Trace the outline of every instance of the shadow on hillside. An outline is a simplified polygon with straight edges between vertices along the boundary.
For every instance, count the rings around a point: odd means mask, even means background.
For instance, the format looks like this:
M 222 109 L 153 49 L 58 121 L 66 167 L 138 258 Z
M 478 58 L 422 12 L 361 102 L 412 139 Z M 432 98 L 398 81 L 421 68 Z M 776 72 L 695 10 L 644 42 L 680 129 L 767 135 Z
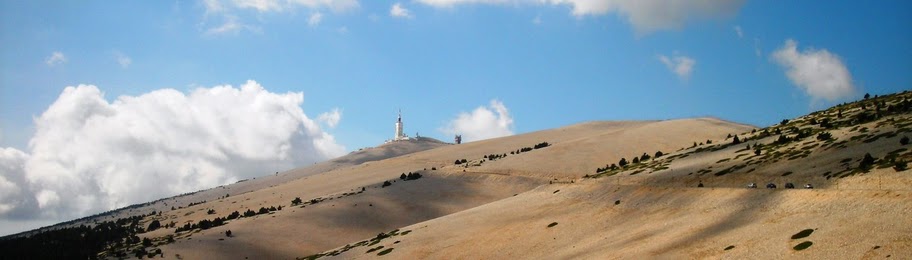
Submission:
M 760 189 L 748 191 L 736 198 L 728 201 L 736 203 L 737 210 L 703 228 L 698 231 L 682 237 L 670 243 L 662 250 L 656 253 L 661 254 L 686 247 L 695 241 L 700 240 L 706 240 L 711 241 L 717 236 L 749 224 L 756 221 L 761 221 L 754 216 L 775 206 L 770 203 L 781 196 L 781 192 L 788 192 L 780 190 L 767 190 Z
M 670 242 L 660 244 L 660 249 L 653 251 L 644 251 L 636 257 L 653 257 L 677 251 L 691 245 L 696 241 L 713 241 L 715 237 L 730 231 L 735 230 L 756 221 L 755 215 L 774 205 L 769 204 L 780 196 L 782 190 L 774 191 L 762 189 L 753 190 L 726 201 L 736 204 L 737 209 L 723 217 L 718 218 L 707 225 L 693 232 L 686 232 L 684 236 L 679 235 L 680 226 L 667 226 L 669 222 L 687 226 L 687 220 L 677 216 L 687 216 L 688 211 L 702 207 L 706 194 L 698 194 L 701 189 L 687 189 L 685 193 L 671 192 L 680 188 L 663 187 L 639 188 L 630 186 L 609 194 L 599 206 L 605 207 L 607 211 L 616 211 L 603 219 L 611 226 L 628 227 L 616 230 L 609 229 L 602 233 L 594 233 L 589 236 L 604 236 L 606 246 L 617 248 L 641 248 L 655 240 L 666 240 Z M 579 251 L 565 257 L 571 259 L 592 257 L 588 251 Z M 576 212 L 560 212 L 561 215 L 572 215 Z M 638 234 L 634 236 L 619 232 L 634 232 Z M 618 206 L 614 206 L 615 199 L 622 201 Z M 673 239 L 666 239 L 670 236 L 680 236 Z M 656 222 L 664 219 L 665 223 Z M 623 208 L 611 209 L 619 206 Z
M 498 193 L 492 193 L 481 189 L 478 182 L 462 178 L 443 177 L 429 172 L 422 172 L 423 177 L 416 180 L 402 181 L 397 178 L 395 183 L 388 187 L 368 189 L 365 193 L 346 198 L 323 201 L 319 204 L 335 204 L 332 209 L 320 213 L 319 220 L 323 224 L 347 230 L 356 230 L 360 239 L 368 239 L 381 232 L 385 232 L 471 208 L 508 197 L 514 193 L 520 193 L 520 186 L 516 186 L 515 191 L 504 190 Z M 322 252 L 358 241 L 339 241 L 331 247 L 318 249 Z M 330 240 L 332 236 L 327 235 L 325 239 Z M 380 183 L 369 186 L 377 187 Z M 352 205 L 357 202 L 357 206 Z
M 368 162 L 382 160 L 399 156 L 432 149 L 440 146 L 440 144 L 428 142 L 414 143 L 392 144 L 353 153 L 353 154 L 332 160 L 333 163 L 356 165 Z

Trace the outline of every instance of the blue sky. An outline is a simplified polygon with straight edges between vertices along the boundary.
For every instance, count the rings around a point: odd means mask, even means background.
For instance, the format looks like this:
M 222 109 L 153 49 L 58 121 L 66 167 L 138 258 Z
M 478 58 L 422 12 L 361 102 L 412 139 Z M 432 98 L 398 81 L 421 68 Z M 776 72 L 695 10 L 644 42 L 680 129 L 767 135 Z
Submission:
M 2 96 L 0 114 L 1 145 L 24 149 L 33 131 L 32 118 L 45 110 L 67 85 L 92 84 L 102 89 L 110 100 L 121 95 L 137 95 L 163 87 L 187 91 L 197 86 L 238 85 L 251 78 L 273 92 L 301 91 L 305 94 L 304 111 L 311 116 L 339 107 L 344 115 L 333 135 L 349 149 L 374 145 L 389 137 L 396 108 L 404 109 L 409 131 L 450 140 L 437 130 L 455 115 L 498 98 L 510 109 L 518 133 L 551 128 L 588 120 L 655 119 L 710 116 L 761 126 L 837 103 L 816 101 L 794 86 L 768 55 L 790 38 L 798 42 L 800 48 L 825 49 L 841 57 L 850 72 L 857 92 L 887 93 L 907 89 L 912 81 L 912 38 L 907 1 L 885 1 L 874 4 L 854 1 L 746 2 L 731 17 L 689 19 L 678 28 L 659 30 L 639 35 L 621 13 L 575 17 L 571 5 L 523 4 L 466 4 L 440 8 L 416 2 L 401 2 L 414 17 L 400 20 L 389 15 L 392 2 L 362 1 L 358 7 L 337 11 L 324 7 L 288 6 L 282 11 L 232 10 L 238 21 L 256 28 L 209 35 L 206 30 L 221 25 L 217 15 L 206 15 L 205 3 L 192 1 L 59 3 L 30 1 L 2 3 Z M 677 78 L 655 56 L 678 53 L 697 60 L 688 81 Z M 65 54 L 67 62 L 50 68 L 44 61 L 56 50 Z M 114 55 L 118 52 L 132 59 L 128 68 L 120 67 Z M 322 21 L 317 26 L 308 26 L 309 17 L 316 12 L 322 13 Z M 742 27 L 743 37 L 737 35 L 734 26 Z
M 326 1 L 312 0 L 212 1 L 0 1 L 0 144 L 8 150 L 7 162 L 19 168 L 3 172 L 6 182 L 20 190 L 0 195 L 0 221 L 4 224 L 28 218 L 55 221 L 75 216 L 52 212 L 56 199 L 70 196 L 54 173 L 34 173 L 48 162 L 36 161 L 42 151 L 53 157 L 58 140 L 81 139 L 107 144 L 106 136 L 85 129 L 92 115 L 131 114 L 90 129 L 114 129 L 137 122 L 153 125 L 171 124 L 167 119 L 151 119 L 170 98 L 226 84 L 237 90 L 253 79 L 250 97 L 276 94 L 266 99 L 282 109 L 238 115 L 230 129 L 277 112 L 295 115 L 286 119 L 306 125 L 269 133 L 268 127 L 226 135 L 226 139 L 277 135 L 276 147 L 298 135 L 308 144 L 291 146 L 293 151 L 313 151 L 313 156 L 291 160 L 279 151 L 275 158 L 237 155 L 254 163 L 274 160 L 290 167 L 378 144 L 391 137 L 397 109 L 402 109 L 406 132 L 451 141 L 453 132 L 479 139 L 559 127 L 590 120 L 640 120 L 711 116 L 761 127 L 859 97 L 865 93 L 884 94 L 910 89 L 912 82 L 912 4 L 908 1 L 756 1 L 718 0 L 698 1 L 556 0 L 534 1 L 511 0 Z M 261 174 L 226 171 L 206 182 L 182 186 L 151 194 L 162 196 Z M 198 130 L 162 131 L 131 136 L 150 147 L 162 147 L 154 140 L 182 140 L 180 135 Z M 100 111 L 77 109 L 98 95 L 103 92 L 103 108 L 123 96 L 137 101 Z M 102 187 L 84 200 L 103 199 L 120 193 L 105 188 L 110 176 L 93 176 L 87 187 Z M 188 107 L 194 112 L 216 102 L 229 102 L 200 92 Z M 139 202 L 150 198 L 136 197 L 132 199 L 105 201 L 110 207 Z M 321 114 L 339 110 L 337 120 L 319 120 Z M 89 215 L 105 208 L 80 208 L 74 211 Z M 78 177 L 89 170 L 61 169 Z M 65 119 L 52 117 L 55 103 Z M 64 99 L 75 92 L 87 99 Z M 88 85 L 66 93 L 66 86 Z M 175 89 L 177 93 L 163 94 L 162 89 Z M 193 122 L 179 127 L 194 128 Z

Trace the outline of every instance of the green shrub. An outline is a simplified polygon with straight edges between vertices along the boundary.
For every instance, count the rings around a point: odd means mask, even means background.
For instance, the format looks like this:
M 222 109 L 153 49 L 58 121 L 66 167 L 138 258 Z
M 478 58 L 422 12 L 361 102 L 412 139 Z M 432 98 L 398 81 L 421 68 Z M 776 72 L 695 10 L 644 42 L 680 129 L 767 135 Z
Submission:
M 900 140 L 900 144 L 902 145 L 906 145 L 909 144 L 909 138 L 907 136 L 903 136 Z

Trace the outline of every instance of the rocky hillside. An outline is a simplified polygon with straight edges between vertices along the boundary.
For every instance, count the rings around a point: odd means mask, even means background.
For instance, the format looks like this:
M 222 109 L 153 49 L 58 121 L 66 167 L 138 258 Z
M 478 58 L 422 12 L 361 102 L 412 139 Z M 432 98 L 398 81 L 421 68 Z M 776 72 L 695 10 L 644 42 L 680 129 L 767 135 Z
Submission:
M 912 179 L 905 163 L 912 157 L 906 136 L 911 135 L 910 93 L 871 97 L 761 128 L 708 118 L 655 121 L 590 122 L 560 128 L 451 146 L 430 140 L 382 145 L 323 163 L 127 209 L 83 221 L 86 225 L 0 242 L 0 250 L 24 257 L 63 238 L 97 236 L 76 248 L 40 251 L 46 256 L 208 258 L 544 258 L 821 258 L 912 257 L 912 221 L 905 217 L 912 212 Z

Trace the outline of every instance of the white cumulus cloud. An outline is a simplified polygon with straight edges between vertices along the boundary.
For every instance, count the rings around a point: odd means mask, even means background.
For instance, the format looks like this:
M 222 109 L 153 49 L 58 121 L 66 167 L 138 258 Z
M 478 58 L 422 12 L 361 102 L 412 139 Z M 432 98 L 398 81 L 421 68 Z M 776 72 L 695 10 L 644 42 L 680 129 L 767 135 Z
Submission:
M 53 66 L 67 62 L 67 58 L 66 57 L 62 52 L 58 51 L 54 51 L 45 61 L 45 63 L 49 66 Z
M 132 59 L 128 56 L 119 51 L 114 51 L 113 54 L 117 63 L 123 68 L 128 68 L 132 63 Z
M 668 69 L 679 77 L 680 79 L 684 80 L 688 80 L 693 71 L 697 61 L 692 58 L 682 55 L 676 54 L 670 57 L 663 55 L 657 55 L 658 60 L 665 64 Z
M 311 9 L 321 9 L 325 8 L 331 10 L 335 12 L 342 12 L 350 10 L 360 8 L 359 0 L 288 0 L 288 5 L 293 6 L 302 6 Z
M 293 12 L 299 8 L 303 8 L 314 13 L 306 19 L 309 26 L 316 26 L 321 22 L 325 15 L 321 10 L 329 10 L 333 12 L 343 12 L 361 7 L 358 0 L 229 0 L 225 1 L 215 0 L 203 0 L 202 6 L 205 11 L 199 27 L 204 28 L 204 34 L 210 35 L 225 34 L 236 34 L 244 29 L 255 32 L 261 32 L 258 23 L 252 21 L 261 20 L 261 17 L 255 19 L 246 15 L 242 10 L 256 10 L 258 17 L 271 13 Z
M 538 4 L 557 6 L 570 6 L 572 15 L 579 17 L 591 15 L 605 15 L 611 13 L 616 13 L 624 18 L 641 34 L 646 34 L 657 30 L 676 29 L 681 27 L 690 20 L 733 16 L 738 12 L 745 1 L 741 0 L 611 0 L 418 0 L 419 3 L 440 8 L 451 8 L 458 5 L 475 4 L 516 5 L 525 4 L 529 5 Z
M 409 10 L 403 7 L 402 7 L 401 3 L 396 3 L 391 6 L 391 8 L 389 12 L 391 17 L 402 18 L 411 18 L 412 16 Z
M 24 183 L 25 174 L 24 173 L 24 164 L 29 158 L 28 154 L 13 148 L 0 148 L 0 216 L 10 215 L 12 211 L 21 205 L 27 203 L 23 200 L 29 200 L 21 195 L 23 190 L 20 188 L 20 184 Z
M 308 19 L 308 25 L 312 27 L 314 27 L 320 24 L 322 20 L 323 15 L 319 12 L 314 12 Z
M 228 85 L 197 89 L 187 93 L 171 89 L 162 89 L 136 96 L 121 96 L 110 103 L 99 88 L 89 85 L 67 87 L 47 110 L 35 119 L 35 133 L 29 143 L 29 152 L 23 152 L 10 148 L 0 148 L 0 220 L 70 219 L 133 204 L 230 183 L 280 170 L 313 163 L 344 154 L 345 148 L 340 145 L 301 109 L 303 93 L 271 93 L 254 81 L 249 81 L 238 88 Z
M 788 39 L 783 46 L 772 53 L 771 58 L 785 69 L 785 73 L 792 83 L 804 90 L 814 99 L 822 99 L 833 101 L 850 96 L 856 92 L 851 75 L 841 58 L 825 49 L 817 50 L 812 48 L 799 51 L 796 40 Z
M 501 101 L 495 100 L 491 100 L 489 106 L 480 106 L 471 112 L 466 112 L 460 113 L 457 117 L 452 119 L 446 126 L 439 130 L 445 134 L 452 135 L 460 134 L 466 142 L 513 135 L 514 122 L 507 108 Z
M 233 34 L 237 33 L 247 26 L 239 22 L 237 16 L 226 15 L 224 17 L 224 21 L 220 26 L 210 28 L 206 30 L 205 34 L 210 35 Z
M 736 25 L 736 26 L 733 27 L 733 28 L 738 36 L 739 38 L 743 38 L 743 31 L 741 27 Z
M 259 12 L 280 12 L 297 7 L 303 7 L 314 10 L 321 9 L 329 9 L 333 11 L 344 11 L 360 7 L 358 0 L 233 0 L 233 6 L 242 9 L 253 9 Z M 221 5 L 214 5 L 207 3 L 205 7 L 216 6 L 221 7 Z
M 532 3 L 535 1 L 507 0 L 418 0 L 417 2 L 430 6 L 441 8 L 449 8 L 457 6 L 455 5 L 476 4 L 497 4 L 520 3 L 524 2 L 528 3 Z
M 322 123 L 326 124 L 327 127 L 331 128 L 335 128 L 338 124 L 341 119 L 342 113 L 338 108 L 334 108 L 332 111 L 328 112 L 321 113 L 318 117 L 318 121 L 322 122 Z
M 640 33 L 647 33 L 658 30 L 675 29 L 682 27 L 688 20 L 725 17 L 735 15 L 743 4 L 745 0 L 700 0 L 696 1 L 686 0 L 546 0 L 553 4 L 564 4 L 572 6 L 572 13 L 577 16 L 594 15 L 600 15 L 612 12 L 616 12 L 625 17 L 630 24 Z
M 220 0 L 203 0 L 202 3 L 207 15 L 213 14 L 220 13 L 226 10 L 225 6 L 224 6 Z
M 235 5 L 240 8 L 245 8 L 254 9 L 260 12 L 279 11 L 283 11 L 283 5 L 280 1 L 274 0 L 234 0 Z

